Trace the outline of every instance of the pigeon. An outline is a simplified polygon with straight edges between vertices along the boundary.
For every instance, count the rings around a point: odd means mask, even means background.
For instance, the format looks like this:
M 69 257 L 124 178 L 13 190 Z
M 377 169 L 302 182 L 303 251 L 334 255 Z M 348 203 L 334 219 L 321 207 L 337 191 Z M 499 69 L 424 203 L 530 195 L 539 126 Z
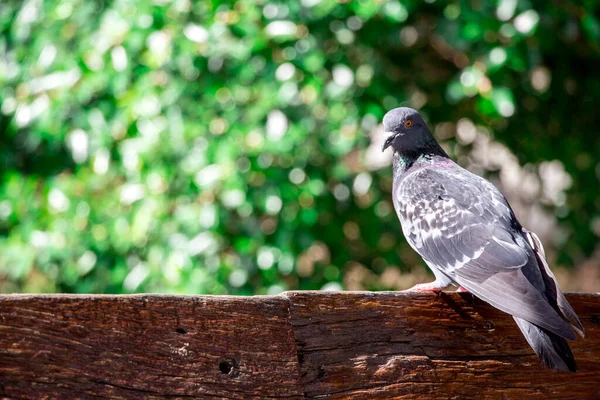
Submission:
M 393 204 L 408 243 L 423 259 L 435 276 L 435 282 L 419 284 L 408 290 L 426 292 L 443 290 L 451 285 L 458 287 L 458 291 L 467 291 L 500 310 L 512 315 L 523 335 L 544 365 L 554 370 L 575 372 L 577 368 L 575 360 L 567 341 L 576 339 L 575 331 L 583 338 L 584 330 L 576 314 L 566 299 L 548 265 L 541 242 L 535 233 L 528 231 L 520 224 L 506 199 L 493 184 L 461 167 L 453 161 L 436 141 L 417 110 L 402 107 L 391 110 L 384 116 L 383 123 L 386 137 L 382 150 L 393 148 Z

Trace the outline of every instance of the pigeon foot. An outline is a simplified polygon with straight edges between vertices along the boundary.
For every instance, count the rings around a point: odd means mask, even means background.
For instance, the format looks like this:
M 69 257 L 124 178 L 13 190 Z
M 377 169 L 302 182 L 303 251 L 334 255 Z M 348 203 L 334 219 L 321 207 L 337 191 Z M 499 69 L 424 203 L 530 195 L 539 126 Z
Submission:
M 436 281 L 432 282 L 419 284 L 417 284 L 410 288 L 402 291 L 403 292 L 438 292 L 442 291 L 445 287 L 440 287 L 439 283 Z
M 469 293 L 469 290 L 468 290 L 464 288 L 459 286 L 457 290 L 456 291 L 456 292 L 460 292 Z

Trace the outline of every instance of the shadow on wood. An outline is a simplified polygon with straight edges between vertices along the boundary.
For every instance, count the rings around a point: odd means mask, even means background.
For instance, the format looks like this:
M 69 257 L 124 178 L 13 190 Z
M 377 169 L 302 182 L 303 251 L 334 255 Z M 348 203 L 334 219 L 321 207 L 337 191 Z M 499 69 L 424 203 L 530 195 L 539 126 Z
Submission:
M 511 317 L 464 293 L 445 293 L 439 294 L 289 292 L 280 296 L 246 297 L 137 295 L 133 296 L 63 295 L 0 295 L 0 398 L 176 398 L 279 399 L 326 398 L 330 399 L 487 398 L 600 399 L 600 294 L 570 294 L 568 298 L 586 328 L 586 338 L 571 343 L 580 371 L 575 374 L 545 370 L 524 340 Z

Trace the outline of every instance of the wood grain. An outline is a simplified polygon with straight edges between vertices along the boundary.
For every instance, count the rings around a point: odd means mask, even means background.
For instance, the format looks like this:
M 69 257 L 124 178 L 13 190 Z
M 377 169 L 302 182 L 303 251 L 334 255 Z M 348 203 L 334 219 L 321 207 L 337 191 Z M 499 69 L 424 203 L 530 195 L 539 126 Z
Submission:
M 298 379 L 298 364 L 293 335 L 290 325 L 288 301 L 283 297 L 222 297 L 200 296 L 195 297 L 146 295 L 140 296 L 4 296 L 0 297 L 0 394 L 12 398 L 109 398 L 120 399 L 165 398 L 292 399 L 304 397 Z
M 295 292 L 290 294 L 292 321 L 297 343 L 304 388 L 307 398 L 349 399 L 402 399 L 445 398 L 468 399 L 600 399 L 600 295 L 568 295 L 586 330 L 586 339 L 573 342 L 572 346 L 580 371 L 576 373 L 561 373 L 545 370 L 522 336 L 511 317 L 476 299 L 468 293 L 443 293 L 439 294 L 371 293 L 333 294 L 321 292 Z
M 464 293 L 444 293 L 440 294 L 288 292 L 280 296 L 245 297 L 136 295 L 132 296 L 62 295 L 0 295 L 0 397 L 30 399 L 108 398 L 117 399 L 213 398 L 238 399 L 422 399 L 427 398 L 448 399 L 600 399 L 600 294 L 569 294 L 568 298 L 586 328 L 586 337 L 571 343 L 580 370 L 575 374 L 545 370 L 522 337 L 511 317 Z

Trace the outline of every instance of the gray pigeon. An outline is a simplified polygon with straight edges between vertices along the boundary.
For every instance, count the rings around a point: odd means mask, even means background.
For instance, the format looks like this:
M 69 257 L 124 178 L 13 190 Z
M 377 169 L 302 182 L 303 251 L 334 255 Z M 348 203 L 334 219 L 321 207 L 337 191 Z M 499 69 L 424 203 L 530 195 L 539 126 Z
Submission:
M 383 122 L 387 137 L 382 150 L 393 147 L 393 201 L 403 232 L 412 248 L 419 253 L 436 277 L 434 282 L 417 285 L 408 290 L 425 291 L 440 291 L 453 284 L 461 291 L 467 291 L 503 311 L 512 315 L 527 341 L 545 365 L 556 370 L 575 372 L 578 368 L 566 339 L 575 340 L 575 331 L 583 337 L 583 328 L 577 316 L 560 289 L 545 259 L 543 247 L 535 234 L 524 229 L 517 220 L 509 204 L 496 187 L 482 178 L 469 172 L 453 162 L 436 141 L 418 112 L 409 108 L 396 108 L 385 114 Z

